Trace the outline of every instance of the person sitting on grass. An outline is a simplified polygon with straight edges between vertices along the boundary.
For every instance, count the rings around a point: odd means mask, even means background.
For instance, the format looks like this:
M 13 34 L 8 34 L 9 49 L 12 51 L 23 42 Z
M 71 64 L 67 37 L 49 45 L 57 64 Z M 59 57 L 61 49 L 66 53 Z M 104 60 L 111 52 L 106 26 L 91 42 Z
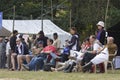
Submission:
M 25 57 L 26 59 L 27 64 L 30 63 L 31 59 L 35 56 L 39 54 L 35 52 L 37 51 L 34 49 L 38 48 L 38 52 L 42 50 L 43 48 L 43 41 L 39 41 L 35 46 L 33 46 L 29 54 L 25 56 L 27 57 Z
M 51 54 L 55 54 L 56 52 L 56 48 L 51 44 L 53 44 L 53 40 L 52 39 L 48 39 L 47 42 L 47 46 L 44 48 L 43 49 L 41 52 L 36 51 L 36 53 L 40 53 L 40 54 L 36 56 L 31 60 L 29 64 L 25 65 L 24 63 L 23 66 L 26 70 L 31 70 L 29 71 L 34 70 L 36 70 L 36 66 L 39 66 L 38 70 L 40 67 L 40 70 L 42 70 L 44 65 L 44 62 L 47 58 L 47 54 L 49 56 Z M 50 62 L 50 61 L 51 60 L 47 61 Z

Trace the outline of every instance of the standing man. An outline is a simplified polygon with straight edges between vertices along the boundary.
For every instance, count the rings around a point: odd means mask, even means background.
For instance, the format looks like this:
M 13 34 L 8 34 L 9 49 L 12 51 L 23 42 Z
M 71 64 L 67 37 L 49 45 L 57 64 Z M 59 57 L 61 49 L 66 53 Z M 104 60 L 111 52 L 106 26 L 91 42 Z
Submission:
M 60 49 L 60 47 L 61 42 L 58 38 L 58 34 L 56 33 L 54 33 L 53 36 L 54 39 L 53 46 L 55 46 L 57 50 L 58 53 Z
M 10 38 L 9 45 L 10 43 L 10 47 L 11 51 L 10 49 L 9 53 L 10 51 L 9 56 L 6 57 L 10 58 L 9 61 L 10 63 L 11 61 L 11 54 L 14 53 L 15 53 L 16 41 L 18 33 L 18 31 L 16 30 L 14 30 L 12 36 Z M 8 65 L 12 65 L 11 63 Z M 12 66 L 10 66 L 9 70 L 11 67 Z
M 13 32 L 12 38 L 11 36 L 10 41 L 11 53 L 14 53 L 15 52 L 16 42 L 17 37 L 18 33 L 17 29 L 16 31 L 15 29 Z
M 96 56 L 98 52 L 102 47 L 102 44 L 96 39 L 95 35 L 91 35 L 90 37 L 91 49 L 93 50 L 89 51 L 85 51 L 87 52 L 85 53 L 81 63 L 82 67 L 83 66 Z

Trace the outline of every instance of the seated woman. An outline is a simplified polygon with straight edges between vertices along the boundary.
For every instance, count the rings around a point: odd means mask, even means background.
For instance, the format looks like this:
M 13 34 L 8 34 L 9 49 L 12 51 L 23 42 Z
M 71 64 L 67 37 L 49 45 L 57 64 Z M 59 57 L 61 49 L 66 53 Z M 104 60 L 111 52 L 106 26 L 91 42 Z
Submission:
M 28 49 L 26 45 L 22 43 L 20 39 L 17 39 L 16 41 L 16 45 L 17 44 L 15 49 L 15 53 L 12 53 L 11 56 L 12 70 L 15 70 L 16 68 L 16 57 L 17 59 L 17 65 L 18 63 L 17 67 L 18 65 L 18 70 L 22 69 L 21 68 L 21 61 L 20 60 L 21 56 L 23 56 L 27 54 L 29 54 Z
M 114 42 L 114 38 L 112 37 L 108 37 L 107 39 L 107 43 L 103 49 L 99 51 L 99 54 L 94 57 L 90 62 L 83 66 L 83 72 L 89 71 L 91 68 L 93 64 L 99 64 L 105 61 L 108 61 L 109 57 L 109 53 L 110 54 L 114 54 L 117 49 L 117 48 L 116 44 L 112 43 Z M 111 52 L 112 52 L 113 53 L 111 53 Z

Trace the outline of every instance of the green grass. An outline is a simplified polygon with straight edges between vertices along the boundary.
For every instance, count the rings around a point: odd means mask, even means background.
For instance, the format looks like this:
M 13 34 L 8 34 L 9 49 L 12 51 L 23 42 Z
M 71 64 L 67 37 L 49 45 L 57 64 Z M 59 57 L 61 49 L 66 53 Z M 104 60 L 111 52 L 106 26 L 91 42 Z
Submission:
M 38 72 L 30 71 L 31 72 L 27 71 L 12 71 L 4 70 L 0 70 L 0 80 L 120 80 L 120 71 L 118 70 L 113 73 L 110 71 L 107 73 L 99 74 L 91 73 L 93 74 L 88 73 L 84 73 L 80 72 L 74 73 L 76 72 L 71 73 L 55 72 L 44 72 L 36 71 Z

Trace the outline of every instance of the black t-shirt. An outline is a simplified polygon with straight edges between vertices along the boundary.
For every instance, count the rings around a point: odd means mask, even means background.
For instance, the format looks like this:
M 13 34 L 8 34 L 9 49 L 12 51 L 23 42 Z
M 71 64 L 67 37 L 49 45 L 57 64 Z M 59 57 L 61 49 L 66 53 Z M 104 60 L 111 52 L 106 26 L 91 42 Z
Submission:
M 42 41 L 43 43 L 43 47 L 46 47 L 47 45 L 47 41 L 48 37 L 41 37 L 37 39 L 37 42 Z

